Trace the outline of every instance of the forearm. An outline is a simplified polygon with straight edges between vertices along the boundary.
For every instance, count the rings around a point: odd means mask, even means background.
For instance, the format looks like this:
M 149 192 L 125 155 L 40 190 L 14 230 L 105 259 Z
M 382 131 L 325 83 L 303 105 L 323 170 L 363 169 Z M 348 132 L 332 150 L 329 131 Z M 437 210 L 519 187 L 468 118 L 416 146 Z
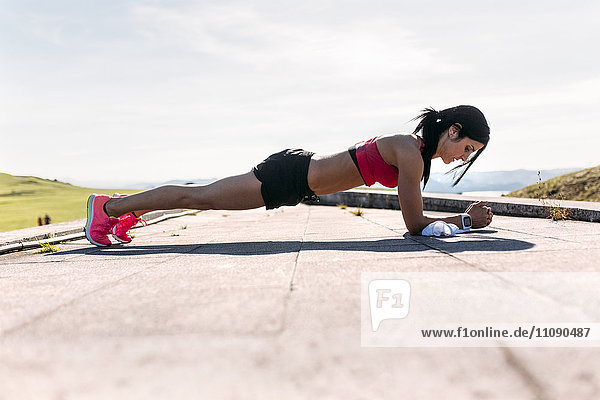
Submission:
M 464 214 L 468 214 L 470 217 L 470 224 L 469 228 L 482 228 L 489 225 L 492 222 L 493 214 L 489 206 L 487 208 L 487 202 L 477 202 L 471 204 L 467 209 Z M 407 225 L 412 235 L 418 234 L 429 224 L 436 221 L 442 221 L 446 223 L 452 223 L 461 229 L 465 229 L 463 221 L 462 214 L 445 217 L 434 217 L 423 215 L 422 216 L 418 224 Z
M 420 235 L 423 229 L 433 222 L 438 221 L 442 221 L 446 223 L 451 223 L 457 226 L 461 229 L 464 229 L 461 216 L 459 215 L 454 215 L 446 217 L 433 217 L 424 215 L 420 218 L 410 218 L 409 222 L 405 217 L 405 222 L 408 230 L 411 235 Z
M 424 224 L 423 228 L 430 224 L 431 223 L 437 221 L 442 221 L 446 223 L 451 223 L 457 226 L 461 229 L 465 229 L 464 228 L 461 216 L 457 214 L 458 215 L 454 215 L 446 217 L 433 217 L 425 215 L 423 216 L 424 220 Z
M 399 195 L 401 211 L 407 228 L 411 235 L 420 235 L 423 229 L 433 222 L 438 221 L 442 221 L 447 223 L 451 223 L 457 226 L 461 229 L 464 229 L 463 223 L 460 214 L 453 215 L 445 217 L 434 217 L 423 214 L 423 210 L 422 201 L 419 190 L 418 195 L 410 196 L 405 196 L 401 199 L 402 194 Z

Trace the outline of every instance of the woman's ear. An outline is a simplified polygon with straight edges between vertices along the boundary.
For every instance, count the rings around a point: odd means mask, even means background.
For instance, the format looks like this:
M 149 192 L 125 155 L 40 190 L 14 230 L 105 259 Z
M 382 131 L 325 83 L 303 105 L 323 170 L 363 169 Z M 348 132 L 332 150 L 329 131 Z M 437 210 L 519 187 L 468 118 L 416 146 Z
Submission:
M 458 138 L 459 132 L 462 127 L 460 124 L 456 123 L 452 125 L 451 125 L 448 130 L 449 137 L 452 139 L 454 139 Z

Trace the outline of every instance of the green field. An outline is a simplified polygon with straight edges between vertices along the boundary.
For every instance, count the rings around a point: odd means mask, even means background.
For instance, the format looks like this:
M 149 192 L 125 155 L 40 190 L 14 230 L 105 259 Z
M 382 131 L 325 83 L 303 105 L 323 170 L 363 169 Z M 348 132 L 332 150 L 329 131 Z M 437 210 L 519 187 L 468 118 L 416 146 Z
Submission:
M 43 217 L 47 214 L 51 217 L 51 223 L 69 221 L 86 217 L 86 198 L 93 193 L 113 194 L 115 192 L 131 194 L 140 190 L 104 189 L 83 188 L 54 180 L 48 180 L 30 176 L 16 176 L 0 173 L 0 232 L 36 226 L 38 217 Z

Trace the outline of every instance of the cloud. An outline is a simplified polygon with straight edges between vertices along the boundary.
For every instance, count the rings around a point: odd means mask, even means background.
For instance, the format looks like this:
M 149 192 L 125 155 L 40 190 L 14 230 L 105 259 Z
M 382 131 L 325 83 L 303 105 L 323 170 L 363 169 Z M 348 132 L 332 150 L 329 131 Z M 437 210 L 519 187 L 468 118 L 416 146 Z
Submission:
M 245 66 L 255 72 L 260 72 L 311 75 L 335 81 L 352 79 L 381 81 L 417 73 L 447 74 L 465 67 L 451 62 L 441 63 L 434 48 L 423 48 L 416 43 L 414 33 L 401 27 L 385 16 L 365 18 L 359 21 L 351 20 L 336 25 L 316 24 L 299 17 L 295 19 L 264 13 L 251 6 L 237 5 L 204 5 L 190 6 L 182 9 L 153 5 L 139 5 L 132 8 L 136 18 L 138 32 L 146 38 L 165 46 L 174 46 L 185 51 L 197 52 L 231 64 Z
M 473 169 L 570 166 L 597 160 L 598 135 L 589 135 L 600 101 L 600 76 L 596 69 L 598 53 L 591 50 L 600 38 L 595 23 L 599 2 L 576 3 L 552 0 L 540 8 L 538 3 L 465 1 L 447 2 L 423 0 L 418 2 L 314 1 L 297 2 L 251 1 L 134 1 L 108 0 L 104 2 L 53 2 L 36 5 L 16 2 L 0 12 L 0 45 L 7 56 L 0 68 L 0 105 L 5 111 L 0 118 L 0 129 L 9 133 L 0 168 L 30 169 L 56 174 L 82 162 L 98 150 L 89 145 L 92 138 L 103 135 L 112 138 L 137 158 L 123 159 L 119 153 L 104 152 L 105 166 L 98 174 L 116 176 L 126 168 L 140 180 L 184 177 L 188 165 L 198 172 L 189 177 L 222 176 L 244 170 L 271 152 L 290 146 L 302 146 L 321 153 L 339 151 L 358 140 L 384 133 L 413 130 L 415 124 L 406 122 L 425 106 L 442 108 L 458 104 L 473 104 L 485 111 L 494 133 L 491 147 Z M 564 145 L 569 138 L 585 144 L 576 148 Z M 145 170 L 145 160 L 165 160 Z M 14 152 L 12 148 L 27 149 L 25 158 Z M 31 145 L 52 138 L 44 147 Z

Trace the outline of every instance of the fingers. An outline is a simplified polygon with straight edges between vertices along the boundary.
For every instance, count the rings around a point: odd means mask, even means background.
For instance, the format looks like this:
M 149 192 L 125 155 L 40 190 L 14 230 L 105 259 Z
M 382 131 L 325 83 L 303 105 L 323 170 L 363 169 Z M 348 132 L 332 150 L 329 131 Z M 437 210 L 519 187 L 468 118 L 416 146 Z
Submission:
M 484 201 L 477 201 L 472 203 L 467 207 L 466 212 L 468 213 L 475 207 L 481 207 L 487 205 L 487 201 L 483 202 Z
M 476 201 L 478 202 L 471 203 L 468 208 L 469 209 L 473 208 L 474 207 L 484 208 L 484 207 L 488 208 L 487 207 L 488 202 L 486 201 Z
M 487 225 L 491 224 L 493 217 L 493 213 L 489 207 L 485 207 L 487 210 Z
M 483 227 L 488 225 L 492 222 L 493 218 L 493 213 L 491 207 L 487 206 L 488 202 L 486 201 L 478 201 L 470 204 L 466 211 L 468 213 L 472 216 L 473 220 L 473 226 Z M 474 222 L 478 219 L 478 223 Z

